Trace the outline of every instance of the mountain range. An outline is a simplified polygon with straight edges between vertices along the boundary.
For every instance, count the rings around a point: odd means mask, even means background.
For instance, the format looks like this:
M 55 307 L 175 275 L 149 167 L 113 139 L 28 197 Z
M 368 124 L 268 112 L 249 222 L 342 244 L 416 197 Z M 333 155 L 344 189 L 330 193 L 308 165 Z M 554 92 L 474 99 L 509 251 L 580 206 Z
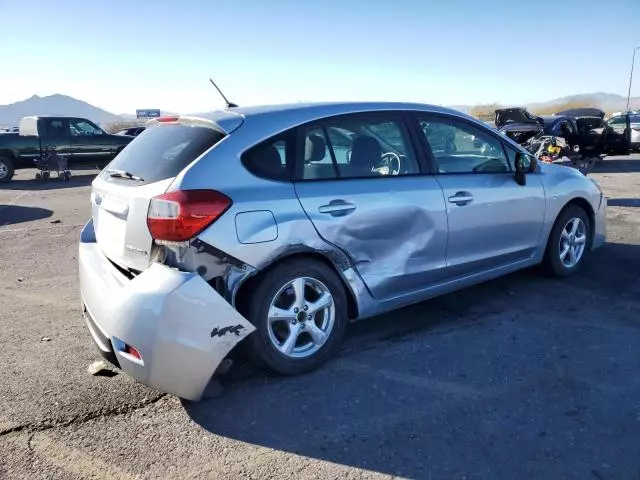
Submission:
M 22 117 L 32 115 L 54 115 L 73 116 L 91 119 L 95 122 L 100 123 L 111 123 L 121 121 L 120 116 L 94 106 L 86 102 L 64 95 L 58 94 L 42 97 L 35 95 L 25 100 L 6 105 L 0 105 L 0 126 L 17 126 Z
M 22 117 L 32 115 L 60 115 L 87 118 L 97 123 L 106 124 L 120 122 L 130 122 L 135 120 L 135 116 L 130 114 L 116 115 L 85 102 L 66 95 L 56 94 L 49 96 L 42 97 L 35 95 L 25 100 L 6 105 L 0 105 L 0 126 L 17 126 Z M 626 109 L 626 97 L 616 94 L 598 92 L 583 94 L 571 95 L 547 101 L 522 105 L 532 110 L 575 102 L 580 102 L 603 110 L 607 112 L 620 111 Z M 632 97 L 630 104 L 631 109 L 640 109 L 640 97 Z M 467 112 L 474 106 L 468 105 L 452 105 L 451 107 L 461 111 Z
M 613 112 L 626 110 L 627 98 L 628 97 L 616 94 L 601 92 L 588 93 L 569 95 L 542 102 L 535 102 L 524 104 L 502 105 L 506 107 L 523 106 L 532 111 L 570 104 L 581 104 L 592 107 L 597 108 L 609 113 Z M 633 110 L 640 109 L 640 97 L 630 97 L 629 108 Z M 475 105 L 452 105 L 451 108 L 468 113 Z

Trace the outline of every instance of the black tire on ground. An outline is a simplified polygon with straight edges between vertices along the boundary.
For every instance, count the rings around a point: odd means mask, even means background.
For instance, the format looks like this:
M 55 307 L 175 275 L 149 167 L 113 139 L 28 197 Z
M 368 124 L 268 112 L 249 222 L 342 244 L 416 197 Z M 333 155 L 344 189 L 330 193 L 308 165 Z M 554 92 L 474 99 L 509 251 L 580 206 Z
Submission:
M 297 375 L 306 373 L 316 369 L 337 354 L 348 322 L 347 313 L 347 300 L 344 287 L 340 279 L 334 271 L 326 265 L 313 259 L 297 259 L 283 262 L 258 280 L 241 310 L 257 330 L 248 337 L 246 343 L 247 353 L 255 361 L 282 375 Z M 280 352 L 273 344 L 269 337 L 269 308 L 279 290 L 289 282 L 300 277 L 312 278 L 321 282 L 327 287 L 333 298 L 335 309 L 334 325 L 325 343 L 313 354 L 304 358 L 291 358 Z
M 567 277 L 577 272 L 580 268 L 588 254 L 591 242 L 591 226 L 589 218 L 586 212 L 580 207 L 576 205 L 569 205 L 563 209 L 557 218 L 549 237 L 542 265 L 543 272 L 550 276 L 560 278 Z M 565 227 L 572 219 L 579 219 L 584 223 L 586 240 L 584 250 L 576 264 L 570 267 L 566 266 L 562 261 L 560 257 L 560 242 L 562 233 Z
M 0 183 L 10 182 L 15 173 L 13 161 L 9 158 L 4 156 L 0 156 Z

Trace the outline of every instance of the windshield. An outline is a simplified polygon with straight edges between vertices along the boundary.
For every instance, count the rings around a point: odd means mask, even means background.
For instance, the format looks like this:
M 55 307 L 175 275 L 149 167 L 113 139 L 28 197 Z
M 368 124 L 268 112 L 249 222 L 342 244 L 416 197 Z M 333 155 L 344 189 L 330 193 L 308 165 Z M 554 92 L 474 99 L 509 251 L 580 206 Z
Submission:
M 152 127 L 147 129 L 133 140 L 107 167 L 104 171 L 104 177 L 113 181 L 127 181 L 123 176 L 115 177 L 108 175 L 108 171 L 115 171 L 126 172 L 126 176 L 143 179 L 136 184 L 143 184 L 152 183 L 176 176 L 183 169 L 203 153 L 222 139 L 224 135 L 216 130 L 205 127 L 180 124 L 167 124 Z

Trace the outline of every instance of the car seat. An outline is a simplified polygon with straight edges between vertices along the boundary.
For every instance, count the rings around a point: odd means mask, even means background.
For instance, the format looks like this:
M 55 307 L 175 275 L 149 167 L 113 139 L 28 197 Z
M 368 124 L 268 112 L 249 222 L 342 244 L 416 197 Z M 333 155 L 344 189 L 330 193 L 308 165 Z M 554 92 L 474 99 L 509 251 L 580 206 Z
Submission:
M 371 170 L 381 162 L 382 150 L 380 144 L 375 138 L 368 136 L 357 136 L 352 145 L 352 149 L 349 167 L 349 177 L 369 177 L 376 174 Z

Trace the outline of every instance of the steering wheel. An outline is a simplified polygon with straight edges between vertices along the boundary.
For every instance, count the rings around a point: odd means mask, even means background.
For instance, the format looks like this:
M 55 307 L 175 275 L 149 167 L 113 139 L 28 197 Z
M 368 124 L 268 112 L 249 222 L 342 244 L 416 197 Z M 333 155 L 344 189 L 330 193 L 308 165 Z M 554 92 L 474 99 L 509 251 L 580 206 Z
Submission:
M 396 175 L 400 174 L 402 165 L 401 159 L 399 155 L 393 152 L 387 152 L 382 154 L 379 164 L 372 168 L 372 171 L 377 173 L 381 175 Z

